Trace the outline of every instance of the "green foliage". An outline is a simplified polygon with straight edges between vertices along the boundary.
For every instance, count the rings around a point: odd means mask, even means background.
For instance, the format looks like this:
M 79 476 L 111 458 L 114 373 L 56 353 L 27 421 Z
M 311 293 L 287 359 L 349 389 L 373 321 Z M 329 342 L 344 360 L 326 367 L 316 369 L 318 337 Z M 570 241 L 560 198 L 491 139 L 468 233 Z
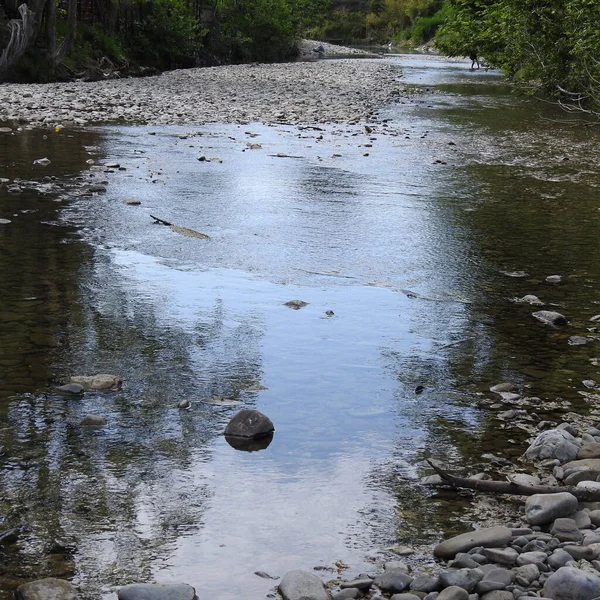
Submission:
M 579 94 L 589 106 L 600 107 L 600 27 L 600 3 L 595 0 L 448 0 L 450 10 L 447 21 L 436 37 L 436 44 L 441 51 L 450 55 L 466 55 L 472 47 L 492 65 L 501 68 L 512 78 L 528 82 L 535 87 L 558 97 L 575 99 Z
M 193 14 L 186 0 L 146 0 L 147 14 L 133 25 L 132 35 L 128 36 L 127 45 L 129 54 L 136 61 L 160 69 L 167 69 L 194 66 L 201 46 L 202 32 L 200 24 Z

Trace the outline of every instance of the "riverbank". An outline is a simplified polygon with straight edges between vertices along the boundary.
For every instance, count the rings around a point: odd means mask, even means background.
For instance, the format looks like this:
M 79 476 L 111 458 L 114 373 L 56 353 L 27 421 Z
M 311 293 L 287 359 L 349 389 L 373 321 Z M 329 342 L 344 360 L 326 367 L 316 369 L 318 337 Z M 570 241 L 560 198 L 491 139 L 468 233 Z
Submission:
M 11 124 L 56 125 L 114 123 L 182 124 L 270 122 L 277 123 L 341 123 L 367 121 L 374 110 L 392 102 L 403 94 L 400 70 L 391 65 L 368 59 L 356 60 L 341 59 L 277 64 L 235 65 L 172 71 L 153 77 L 103 81 L 42 84 L 5 84 L 0 87 L 0 120 Z

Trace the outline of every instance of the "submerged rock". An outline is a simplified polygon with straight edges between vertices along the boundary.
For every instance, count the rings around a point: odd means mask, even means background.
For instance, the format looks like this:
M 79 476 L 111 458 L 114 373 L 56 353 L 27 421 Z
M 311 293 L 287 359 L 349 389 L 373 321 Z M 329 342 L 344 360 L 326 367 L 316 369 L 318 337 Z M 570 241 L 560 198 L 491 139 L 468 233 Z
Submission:
M 122 389 L 123 380 L 120 376 L 108 374 L 95 374 L 97 375 L 85 376 L 75 376 L 71 378 L 71 383 L 79 384 L 83 387 L 85 391 L 118 391 Z
M 323 582 L 315 574 L 302 570 L 294 570 L 286 573 L 278 587 L 279 591 L 285 600 L 330 600 L 331 596 L 324 586 Z
M 555 326 L 564 326 L 568 324 L 567 318 L 563 315 L 555 311 L 547 311 L 543 310 L 532 313 L 535 318 L 544 323 Z
M 298 310 L 308 305 L 308 303 L 304 301 L 300 300 L 291 300 L 285 303 L 284 304 L 284 305 L 295 310 Z
M 88 415 L 82 420 L 81 425 L 87 427 L 95 429 L 101 429 L 107 425 L 107 420 L 103 416 L 90 414 Z
M 118 600 L 197 600 L 195 590 L 192 586 L 185 584 L 131 584 L 125 586 L 118 591 Z
M 264 414 L 256 410 L 244 409 L 235 415 L 228 424 L 225 430 L 225 436 L 232 437 L 255 439 L 270 434 L 274 431 L 274 426 L 271 420 Z
M 69 396 L 78 395 L 83 394 L 85 390 L 83 386 L 77 383 L 71 383 L 55 388 L 56 392 L 62 395 Z
M 64 580 L 53 578 L 47 578 L 20 585 L 17 589 L 15 595 L 18 600 L 77 600 L 79 597 L 76 588 L 69 582 Z

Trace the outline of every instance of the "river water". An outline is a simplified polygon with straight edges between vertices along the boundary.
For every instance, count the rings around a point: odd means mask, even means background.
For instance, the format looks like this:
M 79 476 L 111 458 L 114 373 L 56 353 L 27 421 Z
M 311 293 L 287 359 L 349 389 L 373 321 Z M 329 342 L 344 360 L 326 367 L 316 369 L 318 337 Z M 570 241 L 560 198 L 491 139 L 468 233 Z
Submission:
M 430 491 L 417 485 L 428 455 L 460 467 L 488 464 L 487 453 L 514 459 L 526 448 L 527 433 L 499 423 L 492 411 L 476 407 L 491 385 L 507 379 L 545 402 L 566 401 L 569 410 L 585 410 L 582 380 L 600 379 L 594 358 L 600 354 L 591 317 L 600 312 L 598 131 L 549 106 L 514 94 L 494 71 L 471 71 L 467 63 L 408 54 L 383 58 L 399 66 L 414 89 L 410 100 L 382 109 L 371 133 L 359 126 L 214 125 L 198 127 L 103 127 L 84 131 L 26 132 L 0 138 L 0 177 L 39 181 L 50 176 L 69 187 L 88 178 L 86 159 L 119 163 L 106 174 L 106 194 L 0 192 L 0 242 L 0 487 L 0 530 L 22 525 L 17 543 L 0 545 L 0 599 L 8 598 L 18 583 L 50 575 L 71 578 L 86 598 L 115 598 L 119 585 L 143 581 L 190 583 L 209 598 L 264 598 L 277 582 L 253 575 L 258 570 L 281 576 L 289 568 L 315 568 L 328 580 L 346 563 L 345 575 L 373 569 L 389 547 L 399 543 L 425 548 L 445 535 L 469 529 L 470 499 Z M 250 453 L 232 449 L 220 433 L 241 405 L 259 409 L 271 418 L 277 430 L 268 448 Z M 68 399 L 52 391 L 73 374 L 118 373 L 125 381 L 123 392 Z M 571 321 L 566 330 L 551 330 L 530 316 L 537 309 L 511 300 L 532 293 Z M 152 216 L 210 235 L 209 241 L 188 236 L 153 222 Z M 100 431 L 80 426 L 87 414 L 104 415 L 109 425 Z M 299 311 L 283 305 L 291 299 L 309 303 Z M 45 168 L 31 163 L 45 155 L 53 161 Z M 572 335 L 587 337 L 587 345 L 569 343 Z M 555 273 L 563 277 L 558 285 L 543 281 Z M 189 411 L 176 408 L 183 398 L 192 401 Z M 556 417 L 541 406 L 538 418 Z

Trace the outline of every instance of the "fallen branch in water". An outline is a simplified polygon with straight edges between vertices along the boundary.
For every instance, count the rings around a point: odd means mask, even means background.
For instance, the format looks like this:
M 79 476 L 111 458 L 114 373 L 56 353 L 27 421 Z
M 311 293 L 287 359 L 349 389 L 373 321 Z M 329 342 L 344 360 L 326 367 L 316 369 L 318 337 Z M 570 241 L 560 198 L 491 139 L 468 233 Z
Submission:
M 595 502 L 600 501 L 600 490 L 592 490 L 581 487 L 563 486 L 529 485 L 520 484 L 507 481 L 487 480 L 481 480 L 454 476 L 445 471 L 428 459 L 428 463 L 441 478 L 444 483 L 454 488 L 472 489 L 477 491 L 500 494 L 505 494 L 529 496 L 537 494 L 547 494 L 565 492 L 570 493 L 581 501 L 590 502 Z
M 155 224 L 159 224 L 167 226 L 173 226 L 173 224 L 152 215 L 148 215 L 155 221 Z

